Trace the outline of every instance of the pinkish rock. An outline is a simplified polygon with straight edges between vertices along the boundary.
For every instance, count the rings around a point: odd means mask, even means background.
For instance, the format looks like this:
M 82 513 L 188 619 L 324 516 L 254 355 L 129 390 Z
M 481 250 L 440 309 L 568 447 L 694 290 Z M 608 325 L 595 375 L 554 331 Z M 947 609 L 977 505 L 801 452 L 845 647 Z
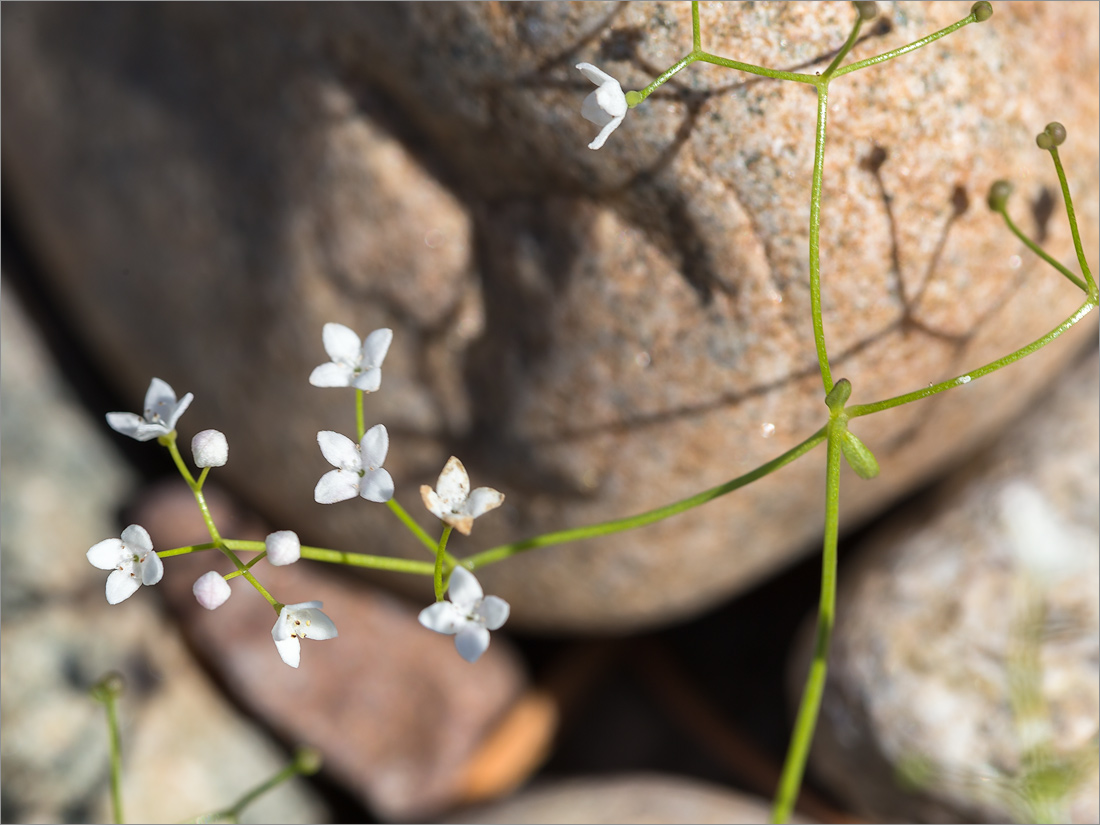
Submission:
M 814 97 L 806 88 L 693 65 L 630 114 L 599 153 L 586 149 L 594 128 L 578 114 L 591 85 L 572 66 L 587 59 L 637 88 L 691 48 L 688 4 L 448 4 L 232 6 L 5 7 L 3 45 L 6 185 L 59 302 L 108 373 L 136 400 L 154 374 L 197 396 L 181 435 L 213 426 L 228 434 L 233 457 L 219 477 L 313 544 L 394 554 L 421 552 L 383 508 L 317 506 L 310 492 L 326 466 L 313 439 L 319 429 L 351 430 L 350 394 L 309 388 L 324 321 L 396 330 L 380 392 L 367 399 L 367 422 L 388 425 L 397 498 L 427 525 L 415 491 L 457 453 L 477 484 L 504 490 L 508 501 L 452 549 L 461 554 L 552 530 L 629 515 L 691 494 L 750 470 L 809 436 L 826 418 L 811 333 L 806 256 Z M 1062 150 L 1088 251 L 1098 242 L 1097 7 L 1087 4 L 998 4 L 993 17 L 891 63 L 838 79 L 831 89 L 822 228 L 824 326 L 836 376 L 851 379 L 857 404 L 946 380 L 1031 341 L 1073 312 L 1080 295 L 1015 241 L 982 204 L 991 181 L 1007 176 L 1018 183 L 1012 214 L 1060 260 L 1074 260 L 1061 211 L 1037 223 L 1027 211 L 1057 180 L 1033 136 L 1054 118 L 1070 133 Z M 821 454 L 724 500 L 638 532 L 537 552 L 483 572 L 486 587 L 512 602 L 514 626 L 606 632 L 672 621 L 740 591 L 811 547 L 822 526 Z M 884 471 L 871 485 L 845 476 L 844 523 L 853 525 L 928 479 L 1004 425 L 1096 330 L 1092 320 L 1040 355 L 940 398 L 856 424 Z M 705 47 L 759 64 L 817 70 L 846 37 L 854 14 L 849 3 L 702 5 Z M 867 57 L 935 31 L 966 13 L 966 6 L 908 2 L 880 7 L 893 29 L 869 32 L 852 57 Z

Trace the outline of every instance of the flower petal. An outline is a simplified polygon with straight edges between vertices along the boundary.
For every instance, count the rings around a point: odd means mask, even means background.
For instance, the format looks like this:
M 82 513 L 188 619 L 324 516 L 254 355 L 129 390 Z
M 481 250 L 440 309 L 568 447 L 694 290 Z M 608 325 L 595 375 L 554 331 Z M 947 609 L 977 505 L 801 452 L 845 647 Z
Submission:
M 359 365 L 361 356 L 361 340 L 353 330 L 343 325 L 331 322 L 324 325 L 322 334 L 324 350 L 334 362 L 350 365 Z
M 162 415 L 166 427 L 169 432 L 175 429 L 179 419 L 192 402 L 194 397 L 192 393 L 187 393 L 172 407 L 166 407 Z
M 583 62 L 575 65 L 580 70 L 586 78 L 596 85 L 599 86 L 609 82 L 618 83 L 616 79 L 591 63 Z
M 88 550 L 86 554 L 89 562 L 95 567 L 104 570 L 112 570 L 117 568 L 125 553 L 125 549 L 122 540 L 115 538 L 110 538 L 97 543 Z
M 389 444 L 388 433 L 384 425 L 379 424 L 372 427 L 365 432 L 360 442 L 360 458 L 363 468 L 380 468 L 385 462 Z
M 482 655 L 489 646 L 490 634 L 486 628 L 475 624 L 468 624 L 457 633 L 455 640 L 455 645 L 460 656 L 467 661 L 473 663 Z
M 328 472 L 322 476 L 315 487 L 314 497 L 316 502 L 322 504 L 330 504 L 354 498 L 359 494 L 359 485 L 360 479 L 356 472 L 337 469 Z
M 174 407 L 177 402 L 176 393 L 168 383 L 158 378 L 154 377 L 151 381 L 144 399 L 144 411 L 157 411 L 158 407 Z
M 457 565 L 451 573 L 448 591 L 452 602 L 461 613 L 466 614 L 471 612 L 478 601 L 482 599 L 484 592 L 477 579 L 470 571 L 463 567 Z
M 470 495 L 464 508 L 464 512 L 472 518 L 476 518 L 488 511 L 500 507 L 504 499 L 504 495 L 495 489 L 487 487 L 482 487 L 474 490 Z
M 288 665 L 295 668 L 299 667 L 301 654 L 301 644 L 297 637 L 293 635 L 287 638 L 274 640 L 278 652 L 282 660 Z
M 467 498 L 470 488 L 469 477 L 461 461 L 456 456 L 450 456 L 438 479 L 436 487 L 436 493 L 443 502 L 451 506 L 451 509 L 457 509 L 456 505 L 460 505 Z
M 432 514 L 441 519 L 449 514 L 449 510 L 434 490 L 429 485 L 422 485 L 420 489 L 422 500 L 425 506 Z
M 361 454 L 355 442 L 343 435 L 332 431 L 320 431 L 317 435 L 317 441 L 326 460 L 335 467 L 357 473 L 363 468 Z
M 450 601 L 437 602 L 422 610 L 417 618 L 424 627 L 439 633 L 451 635 L 457 633 L 459 629 L 467 623 L 465 616 L 460 613 Z
M 153 549 L 153 545 L 149 534 L 141 525 L 133 524 L 123 530 L 121 534 L 121 539 L 126 548 L 139 556 Z
M 394 483 L 389 472 L 382 468 L 368 470 L 359 481 L 359 494 L 362 498 L 374 502 L 383 503 L 392 499 L 394 492 Z
M 487 630 L 497 630 L 506 623 L 510 613 L 510 605 L 504 600 L 496 596 L 488 596 L 483 599 L 478 613 L 484 619 Z
M 306 638 L 314 640 L 325 640 L 338 637 L 338 632 L 334 623 L 327 615 L 317 608 L 308 608 L 303 610 L 293 612 L 292 615 L 301 622 L 296 631 L 297 635 L 301 638 Z
M 367 367 L 381 367 L 392 341 L 393 333 L 390 328 L 383 328 L 374 331 L 367 336 L 362 347 L 362 366 Z
M 139 589 L 141 582 L 128 570 L 116 570 L 108 576 L 106 584 L 106 597 L 109 604 L 117 604 L 128 598 Z
M 163 563 L 159 556 L 150 548 L 142 557 L 139 563 L 141 578 L 141 583 L 147 585 L 155 585 L 162 579 L 164 570 Z
M 600 149 L 604 144 L 612 132 L 620 125 L 625 116 L 618 116 L 606 124 L 594 140 L 588 144 L 588 148 L 595 150 Z
M 117 432 L 142 442 L 151 440 L 169 432 L 161 424 L 150 424 L 143 418 L 133 413 L 123 412 L 112 412 L 106 414 L 106 419 L 109 426 Z
M 380 388 L 381 378 L 381 370 L 377 367 L 368 367 L 352 380 L 352 386 L 367 393 L 375 392 Z
M 601 127 L 605 126 L 615 119 L 615 116 L 607 112 L 600 104 L 599 92 L 602 90 L 598 89 L 588 94 L 582 104 L 582 116 L 587 120 Z
M 329 362 L 316 367 L 309 376 L 309 383 L 316 387 L 349 387 L 354 374 L 352 368 L 348 365 Z

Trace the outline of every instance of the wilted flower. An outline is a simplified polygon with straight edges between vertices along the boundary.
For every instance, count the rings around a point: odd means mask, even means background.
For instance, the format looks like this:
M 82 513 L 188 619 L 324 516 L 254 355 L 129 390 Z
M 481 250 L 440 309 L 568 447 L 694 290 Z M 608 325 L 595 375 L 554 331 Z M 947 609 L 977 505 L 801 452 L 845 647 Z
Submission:
M 429 511 L 464 535 L 469 535 L 475 518 L 501 505 L 505 496 L 494 488 L 482 487 L 471 491 L 469 477 L 461 461 L 457 457 L 451 456 L 438 479 L 435 491 L 429 485 L 422 485 L 420 490 L 423 502 Z

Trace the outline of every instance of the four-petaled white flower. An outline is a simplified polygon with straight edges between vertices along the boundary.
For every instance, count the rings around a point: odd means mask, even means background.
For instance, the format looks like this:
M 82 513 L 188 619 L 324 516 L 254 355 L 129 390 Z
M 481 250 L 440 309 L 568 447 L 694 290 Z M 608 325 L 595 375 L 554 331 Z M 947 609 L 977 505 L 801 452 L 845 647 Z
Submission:
M 587 96 L 582 105 L 582 117 L 602 128 L 594 140 L 588 144 L 589 149 L 600 149 L 608 137 L 622 122 L 629 107 L 624 93 L 617 80 L 590 63 L 580 63 L 575 66 L 598 88 Z
M 382 468 L 388 449 L 388 434 L 384 425 L 378 424 L 366 431 L 358 445 L 345 436 L 332 431 L 322 431 L 318 433 L 317 439 L 325 459 L 338 469 L 327 472 L 315 486 L 315 502 L 329 504 L 349 499 L 358 495 L 368 500 L 381 503 L 391 500 L 394 492 L 394 484 L 389 472 Z
M 102 570 L 113 570 L 106 581 L 106 596 L 109 604 L 117 604 L 129 597 L 143 584 L 153 585 L 159 582 L 163 575 L 163 563 L 154 551 L 150 536 L 144 528 L 135 524 L 122 531 L 121 539 L 112 538 L 99 542 L 87 551 L 87 558 L 92 565 Z
M 159 378 L 153 378 L 145 396 L 143 416 L 126 412 L 111 412 L 106 414 L 106 420 L 110 427 L 121 434 L 129 436 L 139 441 L 148 441 L 173 432 L 180 417 L 193 400 L 193 395 L 188 393 L 178 400 L 172 387 Z
M 268 562 L 276 566 L 282 566 L 291 564 L 299 560 L 301 556 L 301 547 L 299 538 L 295 532 L 287 530 L 270 533 L 265 540 Z
M 192 451 L 195 464 L 199 468 L 224 466 L 227 462 L 229 449 L 226 437 L 223 433 L 215 429 L 207 429 L 196 434 L 192 440 Z
M 491 630 L 499 629 L 507 620 L 510 610 L 509 604 L 497 596 L 484 596 L 482 588 L 474 575 L 463 567 L 456 567 L 451 574 L 449 589 L 450 601 L 437 602 L 421 611 L 418 618 L 422 625 L 436 632 L 455 636 L 455 646 L 461 657 L 470 662 L 476 661 L 489 646 Z
M 212 570 L 199 577 L 193 585 L 193 594 L 200 605 L 209 610 L 213 610 L 225 603 L 231 594 L 230 586 L 222 574 Z
M 309 602 L 285 605 L 281 608 L 279 616 L 272 630 L 272 636 L 280 656 L 284 662 L 292 667 L 298 668 L 300 661 L 300 639 L 324 640 L 336 638 L 338 634 L 336 627 L 330 618 L 319 609 L 324 604 L 320 601 Z
M 422 485 L 420 490 L 425 507 L 444 522 L 465 535 L 469 535 L 475 518 L 501 505 L 505 496 L 494 488 L 482 487 L 471 491 L 469 477 L 461 461 L 457 457 L 451 456 L 439 477 L 435 491 L 429 485 Z
M 314 368 L 309 378 L 310 384 L 319 387 L 354 387 L 365 392 L 373 392 L 379 390 L 381 378 L 381 367 L 392 340 L 392 330 L 385 328 L 373 331 L 362 342 L 354 331 L 344 325 L 329 322 L 325 324 L 323 330 L 323 346 L 332 361 Z

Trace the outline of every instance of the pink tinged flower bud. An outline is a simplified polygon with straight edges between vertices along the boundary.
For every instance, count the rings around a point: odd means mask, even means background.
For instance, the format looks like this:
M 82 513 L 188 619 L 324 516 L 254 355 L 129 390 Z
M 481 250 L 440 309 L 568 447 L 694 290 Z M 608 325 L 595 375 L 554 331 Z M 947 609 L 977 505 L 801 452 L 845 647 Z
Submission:
M 293 531 L 285 530 L 275 532 L 267 536 L 265 540 L 268 561 L 273 565 L 280 566 L 292 564 L 301 558 L 301 547 L 299 538 Z
M 223 576 L 215 571 L 208 571 L 196 580 L 193 586 L 193 592 L 199 604 L 209 610 L 213 610 L 224 604 L 231 594 L 230 586 Z
M 207 429 L 196 434 L 192 440 L 192 446 L 193 456 L 196 466 L 200 468 L 211 467 L 219 467 L 227 464 L 228 454 L 228 444 L 225 435 L 220 431 L 213 429 Z

